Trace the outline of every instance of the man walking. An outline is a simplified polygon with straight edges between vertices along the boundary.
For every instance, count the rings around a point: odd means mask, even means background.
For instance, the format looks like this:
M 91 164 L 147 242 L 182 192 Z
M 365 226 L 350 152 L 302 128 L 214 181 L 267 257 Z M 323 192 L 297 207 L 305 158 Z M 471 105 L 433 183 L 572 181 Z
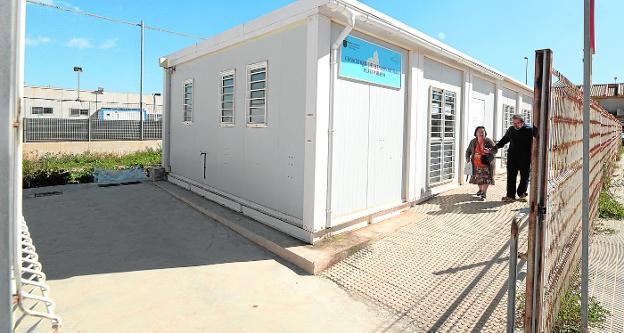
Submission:
M 523 116 L 519 115 L 512 115 L 512 126 L 507 130 L 505 134 L 497 144 L 497 148 L 503 148 L 508 142 L 510 145 L 507 154 L 507 181 L 506 196 L 502 198 L 502 202 L 510 202 L 514 201 L 517 193 L 519 201 L 526 201 L 530 169 L 532 142 L 534 134 L 533 128 L 529 125 L 525 124 Z M 518 172 L 520 173 L 520 182 L 516 189 L 516 183 Z

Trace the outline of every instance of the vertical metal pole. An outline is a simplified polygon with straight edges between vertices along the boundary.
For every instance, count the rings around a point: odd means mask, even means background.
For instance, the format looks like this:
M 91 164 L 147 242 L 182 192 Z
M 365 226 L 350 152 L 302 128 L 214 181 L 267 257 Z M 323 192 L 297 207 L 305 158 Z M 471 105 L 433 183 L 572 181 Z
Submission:
M 164 75 L 163 96 L 162 129 L 162 152 L 161 165 L 165 168 L 165 172 L 170 172 L 170 149 L 169 149 L 171 140 L 170 133 L 170 113 L 171 77 L 173 73 L 172 69 L 166 67 L 164 64 Z
M 89 142 L 92 140 L 91 127 L 91 119 L 92 115 L 90 111 L 88 117 L 88 140 Z M 98 93 L 96 91 L 95 96 L 95 112 L 97 112 Z
M 0 62 L 0 332 L 12 332 L 13 321 L 12 304 L 13 284 L 12 270 L 17 254 L 16 239 L 18 231 L 18 216 L 21 216 L 21 140 L 22 136 L 21 119 L 23 84 L 23 58 L 25 1 L 21 0 L 0 1 L 0 46 L 0 56 L 4 61 Z
M 77 73 L 77 101 L 81 100 L 80 99 L 80 71 L 75 72 Z
M 528 84 L 528 57 L 523 58 L 525 59 L 525 84 Z
M 549 126 L 552 73 L 552 50 L 536 50 L 535 65 L 535 73 L 533 115 L 534 124 L 537 128 L 537 135 L 532 144 L 531 172 L 530 205 L 528 239 L 528 266 L 526 284 L 526 302 L 525 327 L 530 332 L 542 332 L 542 323 L 543 267 L 544 218 L 546 210 L 547 176 L 547 155 Z
M 581 288 L 581 332 L 588 332 L 588 274 L 589 236 L 589 200 L 590 186 L 589 175 L 590 161 L 589 157 L 590 121 L 590 103 L 591 81 L 592 52 L 590 46 L 590 0 L 584 0 L 584 69 L 583 102 L 583 162 L 582 211 L 582 247 Z
M 143 106 L 143 73 L 144 51 L 144 20 L 141 20 L 140 27 L 140 66 L 140 140 L 144 140 L 144 126 L 143 121 L 144 123 Z
M 509 258 L 509 267 L 508 290 L 507 324 L 507 333 L 514 333 L 515 327 L 515 303 L 516 291 L 517 269 L 517 265 L 518 249 L 517 244 L 519 231 L 517 218 L 513 218 L 511 225 L 510 253 Z

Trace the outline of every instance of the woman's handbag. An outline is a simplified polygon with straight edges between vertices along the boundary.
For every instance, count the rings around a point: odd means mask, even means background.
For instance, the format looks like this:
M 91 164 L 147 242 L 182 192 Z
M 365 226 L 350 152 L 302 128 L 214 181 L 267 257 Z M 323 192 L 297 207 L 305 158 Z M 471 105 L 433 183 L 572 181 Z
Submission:
M 467 180 L 468 178 L 468 177 L 472 175 L 473 171 L 473 167 L 471 162 L 469 161 L 465 163 L 464 170 L 464 175 L 466 175 Z

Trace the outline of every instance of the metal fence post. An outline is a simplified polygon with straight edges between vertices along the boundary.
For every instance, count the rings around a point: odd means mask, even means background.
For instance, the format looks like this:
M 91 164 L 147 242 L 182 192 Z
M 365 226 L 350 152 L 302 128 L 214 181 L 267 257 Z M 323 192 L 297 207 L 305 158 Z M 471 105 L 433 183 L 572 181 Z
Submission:
M 593 21 L 593 0 L 584 0 L 584 52 L 583 101 L 583 156 L 582 193 L 583 197 L 582 204 L 582 231 L 581 235 L 582 241 L 581 252 L 582 254 L 581 267 L 581 332 L 587 332 L 588 328 L 588 304 L 589 254 L 590 220 L 590 134 L 591 118 L 590 109 L 592 54 L 591 38 Z
M 140 25 L 140 70 L 140 109 L 139 107 L 140 115 L 140 140 L 144 140 L 144 126 L 143 103 L 143 71 L 144 49 L 144 22 L 145 21 L 141 20 Z
M 552 75 L 552 50 L 536 50 L 535 63 L 534 100 L 533 109 L 533 122 L 537 132 L 532 144 L 530 203 L 528 238 L 528 264 L 526 284 L 526 298 L 525 331 L 530 332 L 541 332 L 543 323 L 542 316 L 544 257 L 543 249 L 544 245 L 544 219 L 546 212 L 547 176 L 547 168 L 548 162 L 547 158 L 551 95 Z
M 90 142 L 92 140 L 91 127 L 91 118 L 92 116 L 90 111 L 89 112 L 88 121 L 88 141 Z M 97 113 L 97 102 L 96 102 L 95 107 Z M 96 95 L 96 99 L 97 101 L 97 93 Z M 89 109 L 90 110 L 90 107 L 89 105 Z
M 507 324 L 507 333 L 513 333 L 515 329 L 515 305 L 516 289 L 517 271 L 518 245 L 518 235 L 519 233 L 518 220 L 515 216 L 511 222 L 510 254 L 509 255 L 509 267 L 508 290 Z
M 9 1 L 0 1 L 0 38 L 3 42 L 0 52 L 0 56 L 3 60 L 0 64 L 0 209 L 0 332 L 12 332 L 14 323 L 13 312 L 12 267 L 17 256 L 15 242 L 18 228 L 16 216 L 21 215 L 21 178 L 15 177 L 21 174 L 21 152 L 20 105 L 23 94 L 23 70 L 25 1 L 11 0 Z

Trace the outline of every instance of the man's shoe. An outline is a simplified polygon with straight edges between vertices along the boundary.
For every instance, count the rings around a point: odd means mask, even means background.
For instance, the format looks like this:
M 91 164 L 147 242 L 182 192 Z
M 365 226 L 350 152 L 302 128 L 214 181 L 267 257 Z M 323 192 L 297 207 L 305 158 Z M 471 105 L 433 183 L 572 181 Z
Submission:
M 515 200 L 516 199 L 506 196 L 504 197 L 500 200 L 504 203 L 514 202 Z
M 529 194 L 525 193 L 518 196 L 518 201 L 523 202 L 527 202 L 527 197 L 528 195 Z

